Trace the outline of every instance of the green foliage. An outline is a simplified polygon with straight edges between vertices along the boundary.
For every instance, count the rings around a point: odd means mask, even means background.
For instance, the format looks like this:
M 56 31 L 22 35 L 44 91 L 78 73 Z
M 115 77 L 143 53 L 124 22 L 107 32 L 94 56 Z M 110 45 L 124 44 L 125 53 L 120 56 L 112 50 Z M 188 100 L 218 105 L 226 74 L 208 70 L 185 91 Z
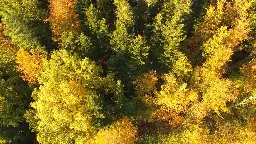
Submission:
M 117 17 L 116 24 L 116 28 L 113 33 L 112 37 L 111 42 L 113 49 L 116 53 L 121 54 L 125 53 L 131 55 L 132 58 L 137 61 L 141 64 L 145 64 L 148 54 L 149 47 L 148 47 L 144 38 L 140 35 L 136 36 L 132 33 L 132 29 L 134 24 L 134 18 L 132 10 L 127 0 L 123 0 L 119 1 L 115 0 L 115 4 L 117 8 L 116 13 Z
M 61 143 L 65 144 L 122 143 L 233 143 L 255 143 L 256 101 L 256 72 L 255 11 L 255 0 L 84 0 L 10 0 L 1 0 L 0 5 L 0 130 L 0 143 Z
M 23 85 L 15 87 L 14 88 L 14 83 L 18 83 L 22 84 L 22 81 L 15 70 L 15 66 L 13 61 L 10 61 L 4 57 L 2 53 L 1 54 L 1 98 L 1 116 L 0 114 L 1 120 L 1 125 L 5 125 L 18 126 L 18 123 L 23 121 L 24 120 L 23 115 L 25 111 L 26 106 L 24 102 L 25 98 L 29 96 L 30 95 L 26 95 L 26 93 L 29 94 L 27 86 L 23 83 Z
M 42 84 L 39 88 L 32 93 L 36 101 L 31 104 L 35 111 L 35 117 L 38 120 L 35 129 L 38 133 L 37 138 L 40 143 L 71 143 L 74 141 L 77 143 L 83 139 L 89 137 L 95 130 L 93 123 L 93 119 L 103 117 L 99 112 L 100 107 L 95 102 L 99 96 L 96 92 L 100 85 L 100 75 L 101 69 L 87 58 L 80 60 L 74 56 L 70 56 L 67 51 L 63 50 L 59 51 L 55 51 L 51 56 L 51 60 L 43 62 L 45 70 L 39 78 L 39 83 Z M 66 134 L 62 132 L 66 130 Z
M 11 143 L 20 142 L 20 143 L 31 142 L 34 140 L 31 137 L 32 135 L 28 128 L 28 124 L 25 121 L 24 114 L 28 107 L 31 100 L 31 91 L 27 84 L 19 77 L 19 73 L 16 72 L 15 61 L 13 57 L 15 54 L 15 47 L 9 44 L 0 46 L 0 129 L 1 133 L 0 134 L 0 138 L 7 141 Z M 5 49 L 9 49 L 8 53 L 6 53 Z
M 82 33 L 80 35 L 72 32 L 67 32 L 63 33 L 60 39 L 60 44 L 59 44 L 61 48 L 66 50 L 70 52 L 71 53 L 76 54 L 83 58 L 83 57 L 87 57 L 91 55 L 93 52 L 92 46 L 91 39 Z
M 172 71 L 175 74 L 179 76 L 184 76 L 188 74 L 188 73 L 192 71 L 191 66 L 186 56 L 181 50 L 181 42 L 185 41 L 186 36 L 185 35 L 184 24 L 185 16 L 189 14 L 190 13 L 190 9 L 191 1 L 189 0 L 185 0 L 183 1 L 169 1 L 165 2 L 162 9 L 158 15 L 156 16 L 154 26 L 154 30 L 155 36 L 154 34 L 152 40 L 157 42 L 154 42 L 159 44 L 155 46 L 154 45 L 154 50 L 153 50 L 159 58 L 161 64 L 165 67 L 161 67 Z
M 95 6 L 91 4 L 88 8 L 85 9 L 85 20 L 84 25 L 86 33 L 91 39 L 91 41 L 93 45 L 91 46 L 93 50 L 91 54 L 92 57 L 93 55 L 92 59 L 97 60 L 101 58 L 102 56 L 103 55 L 110 52 L 111 51 L 110 44 L 110 39 L 109 28 L 108 26 L 105 18 L 100 17 L 100 12 L 99 10 L 95 8 Z M 107 55 L 103 57 L 110 57 Z
M 3 17 L 2 20 L 5 25 L 4 26 L 5 34 L 11 37 L 13 43 L 18 45 L 20 47 L 26 49 L 41 48 L 44 46 L 49 45 L 50 41 L 50 34 L 47 27 L 47 24 L 42 21 L 47 18 L 47 10 L 41 7 L 40 6 L 40 2 L 36 0 L 11 1 L 3 0 L 2 2 L 1 0 L 0 15 L 4 16 Z

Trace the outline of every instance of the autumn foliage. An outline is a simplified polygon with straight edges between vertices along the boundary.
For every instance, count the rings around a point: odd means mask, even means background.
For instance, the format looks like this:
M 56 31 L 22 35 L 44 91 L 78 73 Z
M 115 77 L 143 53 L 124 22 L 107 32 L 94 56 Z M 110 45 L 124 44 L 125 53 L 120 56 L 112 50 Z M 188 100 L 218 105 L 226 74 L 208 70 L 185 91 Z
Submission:
M 92 141 L 86 142 L 84 143 L 93 144 L 100 144 L 104 143 L 109 144 L 124 144 L 122 143 L 128 144 L 132 144 L 136 142 L 137 136 L 137 128 L 133 126 L 133 125 L 126 116 L 125 118 L 122 118 L 116 122 L 110 125 L 110 126 L 99 131 L 93 139 Z
M 33 84 L 36 84 L 41 73 L 42 73 L 43 69 L 42 63 L 44 58 L 46 57 L 46 53 L 40 50 L 33 50 L 30 52 L 25 51 L 24 49 L 20 49 L 17 53 L 17 58 L 16 63 L 18 64 L 17 69 L 17 71 L 21 72 L 23 74 L 22 78 L 26 81 Z
M 49 20 L 51 23 L 52 30 L 53 34 L 57 37 L 61 36 L 63 32 L 75 31 L 75 32 L 79 31 L 80 27 L 77 14 L 75 12 L 75 6 L 76 0 L 51 0 L 49 1 L 50 5 L 49 4 L 50 15 Z
M 217 143 L 255 143 L 256 135 L 256 0 L 250 0 L 47 0 L 0 0 L 0 7 L 0 143 L 31 143 L 54 144 L 154 144 L 190 143 L 194 144 Z

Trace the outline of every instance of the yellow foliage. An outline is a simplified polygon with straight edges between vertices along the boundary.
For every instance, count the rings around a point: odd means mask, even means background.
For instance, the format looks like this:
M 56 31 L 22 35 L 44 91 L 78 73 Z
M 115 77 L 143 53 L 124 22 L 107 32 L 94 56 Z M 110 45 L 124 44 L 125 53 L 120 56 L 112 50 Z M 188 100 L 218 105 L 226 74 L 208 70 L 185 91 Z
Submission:
M 219 29 L 222 27 L 227 27 L 228 32 L 228 36 L 223 41 L 223 50 L 227 49 L 236 50 L 237 50 L 237 46 L 244 40 L 246 40 L 249 38 L 248 35 L 250 31 L 249 22 L 250 24 L 248 10 L 251 8 L 253 0 L 236 0 L 232 1 L 220 0 L 215 4 L 210 5 L 207 9 L 206 15 L 203 18 L 203 22 L 199 23 L 192 38 L 190 39 L 189 44 L 191 49 L 192 55 L 196 56 L 200 53 L 198 48 L 201 44 L 206 42 L 211 38 L 219 34 Z
M 208 130 L 201 127 L 197 124 L 187 124 L 183 130 L 179 131 L 175 131 L 172 133 L 168 135 L 163 135 L 158 138 L 160 140 L 160 144 L 177 144 L 175 143 L 184 144 L 196 144 L 209 143 L 212 141 L 208 140 L 207 133 L 208 135 Z
M 193 113 L 200 116 L 200 113 L 205 114 L 207 113 L 205 112 L 210 112 L 214 111 L 214 112 L 218 113 L 221 111 L 227 112 L 228 110 L 226 103 L 235 99 L 236 97 L 235 92 L 232 81 L 228 80 L 229 79 L 220 78 L 217 73 L 207 68 L 200 68 L 195 71 L 195 82 L 194 84 L 195 88 L 198 92 L 199 93 L 202 100 L 200 103 L 193 108 Z
M 23 80 L 28 81 L 28 82 L 33 84 L 37 83 L 38 79 L 38 78 L 42 72 L 43 71 L 43 67 L 42 62 L 43 60 L 46 56 L 45 52 L 40 50 L 33 50 L 30 52 L 25 51 L 24 49 L 20 49 L 17 53 L 16 62 L 18 64 L 17 68 L 17 72 L 18 71 L 25 75 L 22 76 Z
M 210 5 L 207 9 L 206 15 L 203 18 L 203 22 L 200 23 L 196 29 L 196 30 L 193 36 L 190 40 L 189 44 L 190 44 L 191 49 L 196 50 L 201 42 L 203 42 L 207 40 L 213 36 L 217 31 L 220 26 L 224 12 L 223 11 L 223 7 L 226 1 L 227 0 L 219 0 L 217 3 L 217 5 Z
M 229 34 L 226 27 L 222 27 L 218 29 L 218 33 L 211 38 L 207 41 L 205 42 L 201 48 L 203 51 L 203 56 L 207 58 L 206 62 L 202 66 L 209 70 L 207 71 L 213 71 L 218 72 L 226 63 L 230 58 L 233 53 L 232 49 L 231 48 L 226 46 L 226 40 L 229 36 Z
M 245 89 L 247 92 L 254 91 L 255 91 L 256 87 L 256 60 L 254 57 L 250 62 L 246 64 L 241 67 L 241 71 L 243 72 L 245 79 Z
M 136 142 L 137 138 L 137 128 L 133 126 L 131 122 L 129 121 L 127 117 L 125 117 L 120 120 L 112 124 L 108 127 L 99 131 L 94 138 L 90 141 L 85 141 L 85 144 L 133 144 Z
M 254 144 L 256 139 L 256 132 L 240 126 L 237 124 L 224 123 L 219 125 L 216 131 L 211 135 L 209 134 L 209 130 L 205 127 L 199 126 L 201 125 L 191 123 L 187 123 L 182 130 L 175 131 L 168 135 L 161 135 L 159 138 L 162 144 L 168 144 L 172 143 L 187 144 L 189 143 L 194 144 L 217 144 L 225 144 L 229 143 L 234 144 Z
M 157 105 L 160 105 L 168 108 L 173 110 L 178 113 L 180 112 L 184 112 L 188 109 L 187 108 L 191 102 L 195 102 L 196 101 L 198 97 L 196 92 L 187 88 L 187 85 L 188 84 L 179 82 L 172 74 L 168 74 L 164 76 L 165 82 L 165 83 L 162 87 L 161 91 L 157 93 Z
M 18 51 L 18 47 L 14 46 L 11 42 L 4 34 L 4 26 L 1 22 L 0 24 L 0 53 L 2 53 L 7 57 L 5 58 L 9 60 L 7 61 L 11 61 L 15 60 L 15 56 L 17 51 Z
M 92 118 L 101 118 L 104 116 L 98 112 L 99 107 L 95 101 L 99 97 L 96 90 L 100 85 L 101 78 L 99 77 L 101 69 L 93 62 L 86 58 L 82 60 L 74 56 L 71 56 L 66 50 L 54 51 L 50 60 L 43 60 L 44 70 L 39 78 L 39 84 L 41 84 L 39 88 L 33 91 L 33 95 L 36 99 L 31 105 L 34 109 L 36 123 L 35 130 L 38 132 L 37 139 L 40 143 L 52 143 L 50 144 L 59 143 L 81 143 L 82 140 L 90 137 L 96 129 L 93 125 Z
M 166 109 L 162 107 L 162 108 L 159 109 L 155 111 L 152 115 L 153 118 L 156 118 L 161 120 L 168 121 L 170 125 L 174 128 L 176 128 L 180 126 L 181 126 L 181 125 L 184 120 L 184 116 L 183 118 L 182 114 L 180 114 L 172 110 L 168 109 Z
M 50 0 L 49 3 L 50 3 L 49 7 L 50 11 L 50 15 L 49 20 L 51 23 L 52 30 L 54 35 L 58 37 L 59 35 L 60 37 L 63 32 L 67 32 L 72 31 L 72 32 L 81 30 L 80 29 L 80 25 L 78 19 L 78 17 L 74 10 L 76 0 Z
M 4 140 L 1 140 L 0 138 L 0 144 L 5 144 L 8 143 Z
M 192 107 L 192 113 L 198 116 L 203 116 L 208 112 L 213 111 L 217 113 L 220 111 L 228 111 L 226 103 L 233 100 L 237 97 L 236 90 L 233 84 L 230 80 L 222 78 L 222 75 L 225 71 L 225 67 L 227 63 L 230 59 L 234 52 L 243 41 L 248 39 L 248 36 L 250 31 L 248 19 L 248 11 L 251 7 L 252 1 L 244 1 L 238 0 L 232 1 L 218 1 L 215 9 L 212 5 L 208 8 L 208 10 L 203 22 L 199 26 L 195 34 L 196 39 L 198 36 L 201 43 L 202 42 L 201 48 L 203 55 L 206 59 L 202 66 L 195 70 L 194 77 L 195 75 L 195 83 L 197 91 L 199 92 L 203 101 Z M 214 28 L 213 32 L 207 28 Z M 214 18 L 214 14 L 216 14 L 216 19 Z M 229 17 L 225 16 L 228 15 Z
M 252 5 L 253 0 L 235 0 L 235 1 L 227 3 L 225 11 L 224 21 L 223 23 L 230 27 L 229 32 L 229 37 L 228 37 L 226 42 L 226 46 L 235 50 L 236 50 L 237 46 L 243 41 L 248 39 L 249 37 L 250 29 L 250 25 L 249 14 L 248 12 Z
M 226 123 L 219 126 L 217 131 L 212 135 L 208 137 L 211 143 L 221 143 L 226 144 L 224 143 L 241 144 L 254 144 L 256 140 L 256 132 L 254 131 L 252 131 L 247 128 L 242 127 L 237 124 L 232 124 Z
M 154 93 L 155 93 L 156 89 L 156 84 L 158 79 L 156 75 L 156 72 L 155 71 L 151 71 L 147 73 L 145 73 L 143 74 L 138 77 L 137 78 L 134 82 L 136 92 L 139 96 L 150 95 Z
M 41 87 L 37 95 L 39 98 L 36 102 L 32 104 L 32 107 L 36 109 L 37 113 L 36 115 L 39 120 L 37 129 L 39 132 L 36 139 L 40 142 L 49 143 L 56 143 L 57 141 L 65 143 L 72 141 L 71 139 L 75 139 L 77 141 L 82 138 L 88 138 L 90 132 L 94 131 L 94 128 L 92 126 L 92 119 L 84 105 L 87 100 L 88 105 L 92 103 L 94 93 L 84 88 L 84 86 L 77 82 L 73 81 L 65 82 L 64 81 L 60 84 L 53 85 L 46 87 Z M 66 131 L 69 134 L 58 134 L 58 137 L 54 134 L 62 131 Z M 57 89 L 59 90 L 52 90 Z

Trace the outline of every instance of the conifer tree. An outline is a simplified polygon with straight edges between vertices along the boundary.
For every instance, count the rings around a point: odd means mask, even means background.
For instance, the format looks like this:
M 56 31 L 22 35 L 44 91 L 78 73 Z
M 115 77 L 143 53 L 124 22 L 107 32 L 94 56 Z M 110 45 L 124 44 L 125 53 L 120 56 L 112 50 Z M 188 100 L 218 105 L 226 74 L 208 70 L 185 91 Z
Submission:
M 92 3 L 91 5 L 86 8 L 85 11 L 85 20 L 84 22 L 85 32 L 92 40 L 92 48 L 93 50 L 91 54 L 93 56 L 92 58 L 96 60 L 102 59 L 102 61 L 106 61 L 106 57 L 107 59 L 109 57 L 111 53 L 110 38 L 109 27 L 105 18 L 101 17 L 100 12 Z
M 91 144 L 116 143 L 215 143 L 254 143 L 256 135 L 255 131 L 256 125 L 256 77 L 256 48 L 255 36 L 256 24 L 256 0 L 84 0 L 1 0 L 0 5 L 0 143 L 61 143 L 65 144 L 82 143 Z M 28 122 L 31 130 L 28 129 Z
M 186 56 L 182 51 L 181 53 L 181 42 L 183 42 L 186 37 L 185 36 L 185 28 L 184 24 L 186 15 L 190 14 L 191 1 L 189 0 L 185 0 L 183 1 L 166 1 L 163 5 L 163 7 L 160 13 L 156 16 L 154 26 L 154 34 L 152 40 L 153 38 L 154 43 L 156 43 L 153 50 L 160 61 L 159 61 L 162 66 L 161 69 L 173 70 L 172 71 L 173 73 L 178 76 L 184 76 L 188 74 L 191 70 L 191 67 L 187 57 Z
M 31 49 L 39 49 L 45 46 L 49 46 L 51 42 L 50 37 L 50 33 L 48 29 L 47 22 L 46 24 L 43 20 L 47 19 L 47 11 L 43 6 L 44 4 L 36 0 L 11 1 L 7 0 L 2 0 L 1 3 L 0 14 L 3 18 L 2 19 L 4 26 L 5 34 L 9 36 L 12 40 L 13 43 L 18 45 L 19 47 L 30 50 Z
M 95 50 L 93 44 L 92 46 L 91 38 L 87 36 L 83 33 L 68 32 L 64 32 L 61 36 L 59 40 L 60 40 L 59 45 L 60 48 L 64 49 L 73 54 L 76 55 L 80 56 L 81 58 L 88 57 L 93 57 L 92 55 L 94 54 Z
M 145 41 L 142 35 L 135 36 L 133 32 L 134 18 L 133 12 L 127 0 L 122 0 L 120 1 L 116 1 L 114 2 L 117 8 L 116 13 L 117 17 L 116 24 L 116 28 L 113 33 L 111 43 L 115 52 L 119 54 L 128 54 L 132 57 L 131 58 L 137 61 L 141 64 L 144 64 L 146 61 L 149 47 L 147 46 Z
M 133 82 L 137 76 L 141 71 L 145 71 L 145 64 L 148 63 L 148 53 L 149 47 L 146 42 L 146 40 L 143 36 L 139 35 L 136 36 L 133 29 L 134 23 L 134 14 L 131 6 L 127 0 L 115 0 L 114 3 L 116 7 L 116 15 L 115 28 L 112 34 L 111 33 L 111 38 L 110 43 L 114 52 L 114 53 L 107 63 L 108 65 L 108 71 L 116 73 L 117 76 L 122 82 L 125 86 L 124 88 L 128 95 L 133 95 Z

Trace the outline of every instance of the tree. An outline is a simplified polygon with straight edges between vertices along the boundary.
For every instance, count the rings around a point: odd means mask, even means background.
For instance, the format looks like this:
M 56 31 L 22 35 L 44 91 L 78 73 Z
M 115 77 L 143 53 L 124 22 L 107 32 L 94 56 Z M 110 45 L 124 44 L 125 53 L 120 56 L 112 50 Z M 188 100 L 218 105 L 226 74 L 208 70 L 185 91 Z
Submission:
M 109 27 L 105 18 L 101 17 L 100 12 L 92 3 L 91 5 L 85 8 L 85 18 L 84 22 L 85 32 L 92 40 L 93 46 L 92 45 L 93 50 L 91 55 L 93 55 L 92 59 L 96 60 L 103 59 L 104 59 L 105 62 L 107 58 L 109 58 L 112 51 L 111 52 L 110 40 L 110 36 Z
M 182 83 L 177 80 L 173 74 L 166 74 L 164 77 L 165 83 L 162 85 L 161 90 L 158 94 L 157 92 L 157 105 L 161 105 L 167 109 L 169 109 L 173 110 L 177 113 L 184 112 L 186 112 L 187 107 L 192 103 L 196 101 L 197 101 L 198 97 L 196 92 L 187 88 L 187 84 L 186 83 Z
M 0 5 L 0 75 L 0 132 L 0 143 L 21 143 L 28 142 L 72 144 L 76 143 L 165 143 L 251 143 L 255 142 L 256 100 L 255 70 L 256 64 L 255 52 L 256 0 L 48 0 L 23 0 L 13 1 L 1 0 Z M 24 117 L 29 123 L 32 133 L 29 129 Z
M 146 44 L 146 42 L 144 38 L 140 35 L 136 36 L 134 35 L 132 30 L 134 23 L 134 18 L 132 10 L 127 0 L 122 0 L 120 1 L 114 1 L 115 4 L 117 8 L 116 12 L 117 18 L 115 25 L 116 23 L 116 28 L 113 33 L 111 43 L 114 51 L 119 54 L 126 54 L 126 53 L 130 55 L 132 59 L 136 60 L 140 64 L 144 64 L 146 61 L 148 54 L 149 47 Z
M 41 143 L 82 143 L 82 141 L 90 138 L 97 130 L 100 125 L 99 120 L 105 117 L 101 111 L 102 107 L 100 104 L 101 92 L 110 92 L 114 90 L 114 96 L 122 95 L 122 91 L 120 91 L 120 86 L 111 79 L 111 76 L 105 78 L 101 77 L 101 68 L 87 58 L 82 60 L 75 56 L 71 56 L 66 50 L 54 51 L 50 60 L 44 60 L 43 64 L 44 70 L 39 77 L 39 83 L 41 86 L 32 93 L 35 100 L 31 105 L 33 109 L 28 114 L 28 121 L 34 124 L 34 129 L 38 132 L 37 139 Z M 113 101 L 117 103 L 121 101 L 120 97 L 113 97 Z
M 39 83 L 41 86 L 32 93 L 35 100 L 31 105 L 35 110 L 36 125 L 35 130 L 38 131 L 37 140 L 42 143 L 71 143 L 75 142 L 78 143 L 83 139 L 89 138 L 92 133 L 96 130 L 93 124 L 93 119 L 102 117 L 102 115 L 98 112 L 100 108 L 96 102 L 98 97 L 96 90 L 99 86 L 101 69 L 87 58 L 80 60 L 74 56 L 70 56 L 67 51 L 63 50 L 59 51 L 55 51 L 51 56 L 50 60 L 45 60 L 43 64 L 45 69 L 39 78 Z
M 17 49 L 17 47 L 12 44 L 8 37 L 3 36 L 2 25 L 1 26 L 0 39 L 1 43 L 0 50 L 0 132 L 1 130 L 0 137 L 0 141 L 2 140 L 9 143 L 31 143 L 34 141 L 33 137 L 33 133 L 30 132 L 28 125 L 25 120 L 24 114 L 28 107 L 31 100 L 31 91 L 27 84 L 19 77 L 20 74 L 16 71 L 15 56 Z
M 109 144 L 118 144 L 122 143 L 131 144 L 135 143 L 137 139 L 137 128 L 133 126 L 133 125 L 129 120 L 127 117 L 123 117 L 123 118 L 114 123 L 107 127 L 99 131 L 91 141 L 85 141 L 85 143 L 92 144 L 100 144 L 104 143 Z
M 31 49 L 39 49 L 44 47 L 50 45 L 51 41 L 50 39 L 50 35 L 47 24 L 43 21 L 47 16 L 47 10 L 43 8 L 43 4 L 36 0 L 11 1 L 3 0 L 1 2 L 0 15 L 3 17 L 2 20 L 4 24 L 4 28 L 5 34 L 11 38 L 12 39 L 12 43 L 17 44 L 19 47 L 30 50 Z
M 191 1 L 189 0 L 186 0 L 182 1 L 168 1 L 163 4 L 163 7 L 159 14 L 156 16 L 154 26 L 154 33 L 153 38 L 152 38 L 155 44 L 153 52 L 155 52 L 157 57 L 159 57 L 160 61 L 161 69 L 167 69 L 167 71 L 172 70 L 174 74 L 175 74 L 182 77 L 186 75 L 191 71 L 191 67 L 189 62 L 186 56 L 182 51 L 181 53 L 181 42 L 183 42 L 186 37 L 185 38 L 184 21 L 184 17 L 190 13 L 190 9 Z
M 82 33 L 79 34 L 74 32 L 64 32 L 61 36 L 60 38 L 59 47 L 68 51 L 73 54 L 80 56 L 82 58 L 92 56 L 95 50 L 93 46 L 92 45 L 91 38 Z
M 22 73 L 25 75 L 21 77 L 25 80 L 23 81 L 28 81 L 29 83 L 36 84 L 39 77 L 43 70 L 42 61 L 46 56 L 45 52 L 44 51 L 34 50 L 30 53 L 24 50 L 25 49 L 20 49 L 17 53 L 17 59 L 16 63 L 18 64 L 17 71 Z
M 64 32 L 79 32 L 80 30 L 80 25 L 77 14 L 75 12 L 75 5 L 76 1 L 74 0 L 50 0 L 49 3 L 50 14 L 49 21 L 51 22 L 51 26 L 53 34 L 55 35 L 55 39 L 58 40 L 58 39 L 62 34 Z
M 114 72 L 117 76 L 122 82 L 125 86 L 124 88 L 127 95 L 130 98 L 133 93 L 133 82 L 140 73 L 146 70 L 145 66 L 148 62 L 148 53 L 149 47 L 146 42 L 146 40 L 142 35 L 135 36 L 133 29 L 134 23 L 134 18 L 132 9 L 130 5 L 127 0 L 115 0 L 114 3 L 116 7 L 116 16 L 117 18 L 115 22 L 115 28 L 112 34 L 111 33 L 111 38 L 110 43 L 114 52 L 107 62 L 108 70 L 110 72 Z

